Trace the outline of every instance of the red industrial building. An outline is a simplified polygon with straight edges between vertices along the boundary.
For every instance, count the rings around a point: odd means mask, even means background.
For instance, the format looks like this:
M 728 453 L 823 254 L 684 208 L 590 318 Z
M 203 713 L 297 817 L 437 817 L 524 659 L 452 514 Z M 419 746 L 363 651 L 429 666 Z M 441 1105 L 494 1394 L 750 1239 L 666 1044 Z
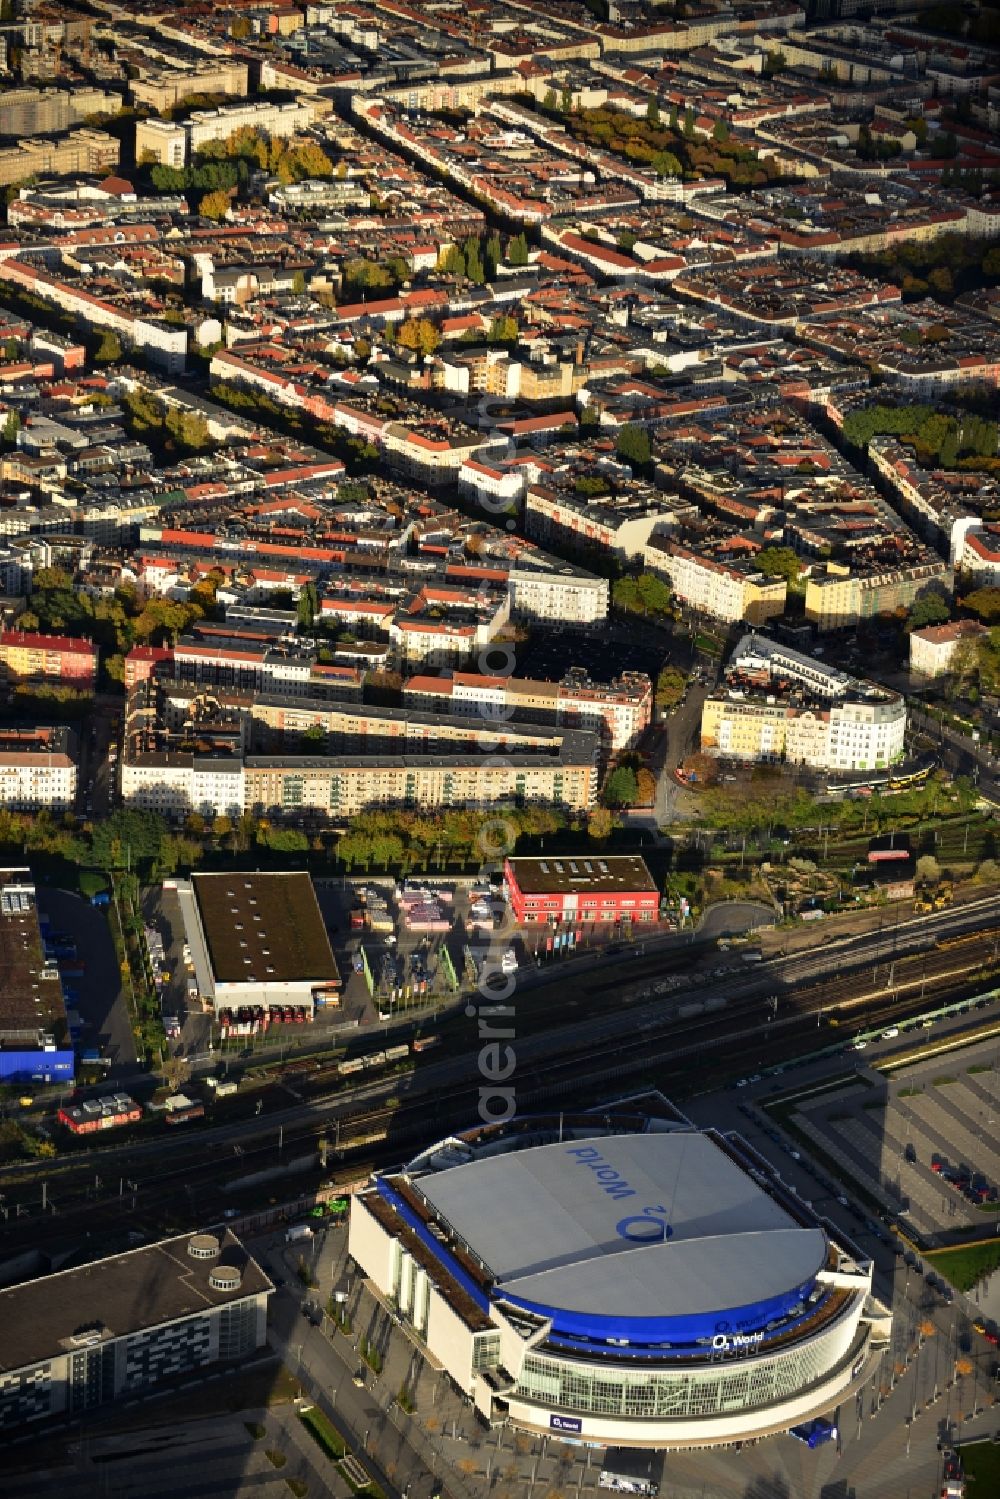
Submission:
M 88 1134 L 137 1122 L 142 1119 L 142 1110 L 139 1104 L 126 1095 L 116 1095 L 111 1099 L 89 1100 L 79 1107 L 61 1107 L 57 1115 L 58 1120 L 75 1134 Z
M 651 922 L 657 920 L 660 895 L 644 861 L 640 856 L 598 856 L 582 855 L 541 858 L 507 858 L 504 867 L 505 885 L 512 912 L 519 924 L 598 922 Z

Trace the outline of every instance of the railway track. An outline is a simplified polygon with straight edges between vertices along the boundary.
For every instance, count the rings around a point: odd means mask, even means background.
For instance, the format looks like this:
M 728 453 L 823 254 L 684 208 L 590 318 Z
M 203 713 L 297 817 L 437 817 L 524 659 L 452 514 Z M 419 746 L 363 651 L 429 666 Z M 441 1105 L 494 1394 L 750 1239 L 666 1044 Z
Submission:
M 323 1135 L 332 1144 L 337 1132 L 350 1176 L 357 1177 L 366 1151 L 373 1163 L 412 1139 L 462 1124 L 474 1115 L 479 1083 L 449 1081 L 444 1098 L 439 1078 L 460 1059 L 435 1052 L 423 1074 L 401 1074 L 346 1091 L 330 1091 L 334 1068 L 317 1068 L 309 1079 L 296 1074 L 297 1104 L 264 1116 L 207 1127 L 192 1125 L 181 1138 L 184 1159 L 173 1165 L 163 1136 L 6 1168 L 0 1174 L 9 1217 L 0 1226 L 0 1240 L 20 1237 L 27 1227 L 23 1211 L 30 1197 L 32 1222 L 37 1229 L 41 1182 L 56 1213 L 49 1221 L 67 1228 L 83 1214 L 116 1215 L 135 1200 L 138 1218 L 148 1217 L 139 1204 L 155 1181 L 157 1221 L 166 1222 L 179 1210 L 195 1217 L 198 1195 L 211 1192 L 217 1200 L 234 1178 L 315 1147 Z M 983 930 L 953 934 L 936 949 L 925 935 L 913 950 L 879 962 L 880 977 L 861 987 L 856 972 L 792 988 L 776 966 L 763 974 L 735 973 L 732 995 L 698 1002 L 698 986 L 678 990 L 654 1005 L 626 1011 L 622 1021 L 635 1024 L 632 1033 L 598 1044 L 563 1036 L 558 1058 L 518 1058 L 519 1101 L 522 1107 L 643 1073 L 664 1087 L 689 1081 L 692 1057 L 723 1073 L 738 1051 L 742 1071 L 803 1052 L 802 1033 L 845 1016 L 873 1029 L 890 1020 L 900 1022 L 926 1006 L 928 996 L 965 987 L 995 964 L 996 936 Z M 627 987 L 643 982 L 632 970 Z M 701 1013 L 678 1013 L 697 1004 Z
M 802 1035 L 814 1027 L 816 1011 L 803 1007 L 771 1021 L 761 1017 L 759 1001 L 742 1006 L 741 1023 L 720 1035 L 718 1011 L 692 1020 L 681 1030 L 658 1038 L 647 1029 L 590 1055 L 576 1054 L 526 1066 L 518 1071 L 521 1107 L 529 1107 L 557 1096 L 590 1095 L 594 1088 L 622 1079 L 643 1077 L 663 1087 L 690 1081 L 692 1059 L 724 1070 L 736 1050 L 744 1068 L 766 1061 L 752 1050 L 765 1045 L 769 1065 L 802 1053 Z M 55 1204 L 57 1215 L 48 1226 L 68 1228 L 81 1215 L 116 1216 L 128 1206 L 132 1221 L 160 1232 L 199 1216 L 199 1198 L 212 1197 L 214 1215 L 232 1198 L 233 1179 L 317 1147 L 319 1139 L 333 1136 L 333 1120 L 315 1116 L 315 1105 L 310 1117 L 283 1127 L 280 1149 L 273 1120 L 266 1137 L 238 1146 L 238 1156 L 202 1135 L 196 1153 L 175 1166 L 156 1167 L 156 1208 L 139 1206 L 150 1185 L 147 1177 L 135 1194 L 127 1186 L 132 1177 L 119 1177 L 119 1191 L 107 1176 L 84 1180 L 79 1169 L 59 1186 L 47 1172 L 49 1202 Z M 378 1164 L 404 1157 L 407 1143 L 466 1123 L 474 1114 L 479 1082 L 450 1089 L 446 1102 L 404 1097 L 392 1108 L 384 1104 L 340 1115 L 341 1165 L 328 1174 L 334 1179 L 353 1179 Z M 903 1022 L 915 1007 L 884 996 L 881 1003 L 866 1008 L 865 1024 L 876 1027 L 890 1019 Z M 121 1162 L 122 1171 L 135 1169 L 131 1162 Z

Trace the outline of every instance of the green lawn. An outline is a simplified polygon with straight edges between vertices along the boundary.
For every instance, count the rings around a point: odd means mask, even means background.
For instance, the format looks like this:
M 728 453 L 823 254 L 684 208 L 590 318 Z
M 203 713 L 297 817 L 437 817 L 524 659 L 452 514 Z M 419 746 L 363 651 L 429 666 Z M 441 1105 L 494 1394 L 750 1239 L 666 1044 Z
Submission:
M 344 1457 L 347 1450 L 346 1444 L 340 1434 L 323 1412 L 315 1406 L 308 1410 L 300 1412 L 300 1418 L 318 1444 L 331 1459 L 337 1461 Z
M 975 1444 L 961 1447 L 960 1452 L 961 1459 L 966 1476 L 975 1483 L 972 1489 L 973 1499 L 985 1499 L 985 1496 L 1000 1494 L 1000 1447 L 988 1442 L 980 1442 Z
M 973 1288 L 984 1276 L 1000 1267 L 1000 1236 L 992 1239 L 954 1249 L 931 1251 L 924 1256 L 956 1289 L 964 1292 Z

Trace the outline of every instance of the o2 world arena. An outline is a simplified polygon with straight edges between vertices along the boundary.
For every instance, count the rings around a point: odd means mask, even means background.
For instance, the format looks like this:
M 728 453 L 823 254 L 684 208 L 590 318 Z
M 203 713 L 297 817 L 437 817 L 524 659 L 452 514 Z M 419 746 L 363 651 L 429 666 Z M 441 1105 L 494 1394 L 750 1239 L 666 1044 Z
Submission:
M 779 1182 L 741 1139 L 698 1130 L 677 1114 L 668 1120 L 618 1114 L 516 1119 L 444 1139 L 395 1174 L 379 1176 L 353 1199 L 349 1252 L 410 1333 L 473 1401 L 484 1420 L 603 1446 L 692 1447 L 743 1441 L 776 1432 L 830 1411 L 869 1375 L 889 1334 L 889 1313 L 872 1297 L 872 1264 Z

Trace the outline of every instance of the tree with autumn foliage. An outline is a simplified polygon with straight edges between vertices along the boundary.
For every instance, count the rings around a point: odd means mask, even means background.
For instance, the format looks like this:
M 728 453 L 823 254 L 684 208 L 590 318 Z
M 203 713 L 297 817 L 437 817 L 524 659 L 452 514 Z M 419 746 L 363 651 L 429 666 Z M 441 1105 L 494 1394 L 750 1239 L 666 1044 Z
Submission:
M 398 328 L 395 341 L 401 346 L 425 356 L 433 354 L 440 345 L 441 337 L 439 330 L 428 318 L 409 318 Z
M 224 219 L 229 210 L 231 202 L 229 192 L 220 189 L 204 195 L 199 202 L 198 211 L 200 216 L 217 221 Z

